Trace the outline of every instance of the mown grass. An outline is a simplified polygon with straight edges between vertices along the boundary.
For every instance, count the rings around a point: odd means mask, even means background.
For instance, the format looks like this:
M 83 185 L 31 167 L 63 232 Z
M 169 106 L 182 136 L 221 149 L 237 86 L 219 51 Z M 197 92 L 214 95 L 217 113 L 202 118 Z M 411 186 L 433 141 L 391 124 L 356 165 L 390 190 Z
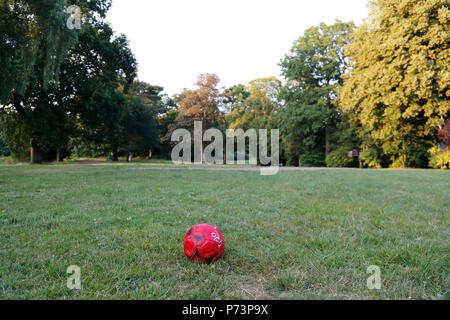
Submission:
M 260 176 L 258 172 L 184 171 L 135 170 L 135 166 L 95 166 L 71 164 L 39 166 L 0 166 L 0 299 L 373 299 L 449 299 L 449 172 L 426 170 L 344 170 L 281 172 L 275 176 Z M 221 260 L 208 266 L 190 262 L 183 254 L 182 241 L 187 230 L 198 222 L 218 225 L 226 239 L 226 252 Z M 66 270 L 71 264 L 81 267 L 82 291 L 70 290 L 66 287 Z M 381 267 L 382 290 L 368 290 L 366 270 L 371 264 Z

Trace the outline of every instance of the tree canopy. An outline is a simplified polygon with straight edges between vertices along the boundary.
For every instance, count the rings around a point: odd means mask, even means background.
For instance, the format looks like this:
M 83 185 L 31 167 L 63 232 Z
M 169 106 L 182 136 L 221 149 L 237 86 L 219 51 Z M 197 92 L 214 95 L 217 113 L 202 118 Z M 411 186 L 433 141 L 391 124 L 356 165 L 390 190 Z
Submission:
M 298 165 L 299 159 L 302 165 L 323 165 L 326 157 L 330 151 L 330 134 L 331 128 L 335 123 L 338 116 L 337 105 L 337 90 L 342 83 L 341 76 L 347 71 L 348 63 L 343 50 L 344 45 L 350 42 L 355 25 L 351 23 L 338 21 L 332 25 L 321 24 L 317 27 L 311 27 L 295 42 L 291 50 L 281 63 L 282 73 L 287 82 L 280 92 L 280 98 L 283 104 L 283 111 L 280 117 L 280 122 L 288 163 L 292 165 Z
M 130 49 L 126 35 L 115 35 L 113 29 L 103 20 L 111 4 L 110 0 L 84 1 L 59 1 L 3 1 L 0 8 L 2 17 L 0 24 L 2 65 L 0 76 L 2 82 L 0 96 L 4 121 L 4 130 L 8 144 L 14 153 L 23 157 L 25 144 L 31 145 L 31 162 L 38 162 L 51 159 L 56 149 L 57 160 L 61 160 L 63 150 L 69 149 L 69 142 L 76 140 L 85 144 L 93 144 L 100 148 L 113 151 L 113 159 L 117 159 L 118 147 L 127 146 L 131 151 L 136 151 L 137 147 L 148 149 L 156 144 L 157 133 L 154 118 L 156 116 L 159 102 L 150 102 L 154 97 L 147 98 L 128 93 L 137 73 L 136 59 Z M 69 14 L 66 9 L 70 5 L 77 5 L 82 15 L 82 23 L 79 29 L 68 27 Z M 163 90 L 158 88 L 156 96 Z M 145 89 L 154 88 L 148 84 Z
M 447 0 L 370 0 L 371 15 L 358 28 L 351 22 L 337 21 L 330 25 L 323 23 L 306 29 L 280 63 L 282 79 L 270 76 L 225 88 L 219 87 L 220 79 L 215 73 L 200 74 L 193 89 L 185 89 L 170 98 L 161 86 L 137 79 L 138 65 L 126 36 L 115 32 L 105 19 L 112 0 L 0 0 L 0 155 L 10 154 L 18 160 L 30 159 L 32 163 L 61 160 L 71 155 L 110 156 L 113 161 L 125 154 L 153 155 L 170 160 L 171 136 L 174 129 L 183 128 L 193 132 L 195 121 L 201 121 L 203 131 L 213 127 L 225 133 L 226 129 L 280 129 L 282 163 L 295 166 L 438 167 L 450 167 L 449 135 L 450 95 L 450 6 Z M 74 8 L 79 11 L 80 24 L 74 28 L 70 24 Z
M 278 99 L 278 95 L 282 85 L 280 80 L 274 77 L 262 78 L 251 81 L 247 86 L 240 85 L 230 88 L 224 92 L 224 99 L 225 107 L 228 112 L 227 117 L 228 127 L 232 129 L 242 129 L 246 130 L 251 128 L 256 129 L 267 129 L 276 128 L 277 124 L 277 119 L 280 107 Z
M 435 144 L 437 131 L 448 115 L 450 107 L 450 50 L 449 46 L 450 16 L 449 3 L 445 0 L 380 0 L 372 2 L 371 18 L 356 30 L 353 41 L 346 48 L 346 52 L 351 62 L 351 71 L 345 75 L 345 83 L 341 91 L 341 108 L 351 113 L 370 135 L 374 143 L 395 159 L 400 159 L 403 166 L 407 166 L 416 149 L 420 146 L 431 147 Z

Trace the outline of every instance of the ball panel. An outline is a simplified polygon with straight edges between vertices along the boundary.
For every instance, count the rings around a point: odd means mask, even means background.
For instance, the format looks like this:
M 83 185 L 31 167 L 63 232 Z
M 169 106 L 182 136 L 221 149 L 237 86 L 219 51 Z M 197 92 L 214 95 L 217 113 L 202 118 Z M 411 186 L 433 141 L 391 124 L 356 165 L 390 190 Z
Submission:
M 201 256 L 207 259 L 209 259 L 216 256 L 218 253 L 217 243 L 208 239 L 202 243 L 202 245 L 197 247 L 200 256 Z
M 195 240 L 193 236 L 191 235 L 187 235 L 184 240 L 184 251 L 187 256 L 190 257 L 194 255 L 196 250 Z

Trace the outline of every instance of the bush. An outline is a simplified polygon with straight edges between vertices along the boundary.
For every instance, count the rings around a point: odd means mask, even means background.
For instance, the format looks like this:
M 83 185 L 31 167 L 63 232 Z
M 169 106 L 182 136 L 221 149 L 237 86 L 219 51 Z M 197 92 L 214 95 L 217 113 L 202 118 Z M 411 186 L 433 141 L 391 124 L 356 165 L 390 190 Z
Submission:
M 392 162 L 388 168 L 399 169 L 403 168 L 403 157 L 401 156 L 399 157 L 392 157 Z
M 439 147 L 437 146 L 435 147 L 434 147 L 429 150 L 429 154 L 431 155 L 429 165 L 430 163 L 430 167 L 437 169 L 449 169 L 450 167 L 450 147 L 448 147 L 444 150 L 441 151 Z
M 0 156 L 9 156 L 10 154 L 10 152 L 5 142 L 2 139 L 0 134 Z
M 385 167 L 390 166 L 388 165 L 392 162 L 391 161 L 386 155 L 384 155 L 380 148 L 377 147 L 373 145 L 371 146 L 365 146 L 361 152 L 360 151 L 359 157 L 362 162 L 366 167 L 379 169 Z
M 324 160 L 324 154 L 320 152 L 309 151 L 302 154 L 299 157 L 299 166 L 302 167 L 321 167 L 325 165 Z
M 354 159 L 351 157 L 349 157 L 348 152 L 342 150 L 338 150 L 330 153 L 326 158 L 326 163 L 327 167 L 338 167 L 336 168 L 350 167 L 354 165 Z
M 19 118 L 17 114 L 13 113 L 8 114 L 2 114 L 2 128 L 0 136 L 4 143 L 8 148 L 10 154 L 15 160 L 22 161 L 29 161 L 29 150 L 30 142 L 27 131 L 22 123 Z
M 0 156 L 0 164 L 6 165 L 13 164 L 14 164 L 18 162 L 14 160 L 12 156 L 6 157 Z
M 429 158 L 428 149 L 432 146 L 428 144 L 414 144 L 408 147 L 408 149 L 407 166 L 413 168 L 428 168 L 429 166 Z
M 5 141 L 3 140 L 2 133 L 2 122 L 0 118 L 0 157 L 3 156 L 9 156 L 10 154 L 10 152 L 7 146 Z

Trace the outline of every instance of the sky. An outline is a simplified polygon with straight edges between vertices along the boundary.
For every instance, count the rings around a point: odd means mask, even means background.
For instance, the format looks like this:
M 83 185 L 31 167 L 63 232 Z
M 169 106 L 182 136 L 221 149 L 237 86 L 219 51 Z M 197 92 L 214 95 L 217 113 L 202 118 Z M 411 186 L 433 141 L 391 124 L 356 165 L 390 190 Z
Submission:
M 138 61 L 138 74 L 139 80 L 164 87 L 166 93 L 171 96 L 182 91 L 183 88 L 193 88 L 199 73 L 216 73 L 221 80 L 220 86 L 227 87 L 237 84 L 246 84 L 252 80 L 263 77 L 275 76 L 281 79 L 279 63 L 292 46 L 294 41 L 308 28 L 323 22 L 331 25 L 337 19 L 345 21 L 353 20 L 358 26 L 367 17 L 369 12 L 365 0 L 113 0 L 113 5 L 108 14 L 107 20 L 116 32 L 126 34 L 130 42 L 130 46 Z

